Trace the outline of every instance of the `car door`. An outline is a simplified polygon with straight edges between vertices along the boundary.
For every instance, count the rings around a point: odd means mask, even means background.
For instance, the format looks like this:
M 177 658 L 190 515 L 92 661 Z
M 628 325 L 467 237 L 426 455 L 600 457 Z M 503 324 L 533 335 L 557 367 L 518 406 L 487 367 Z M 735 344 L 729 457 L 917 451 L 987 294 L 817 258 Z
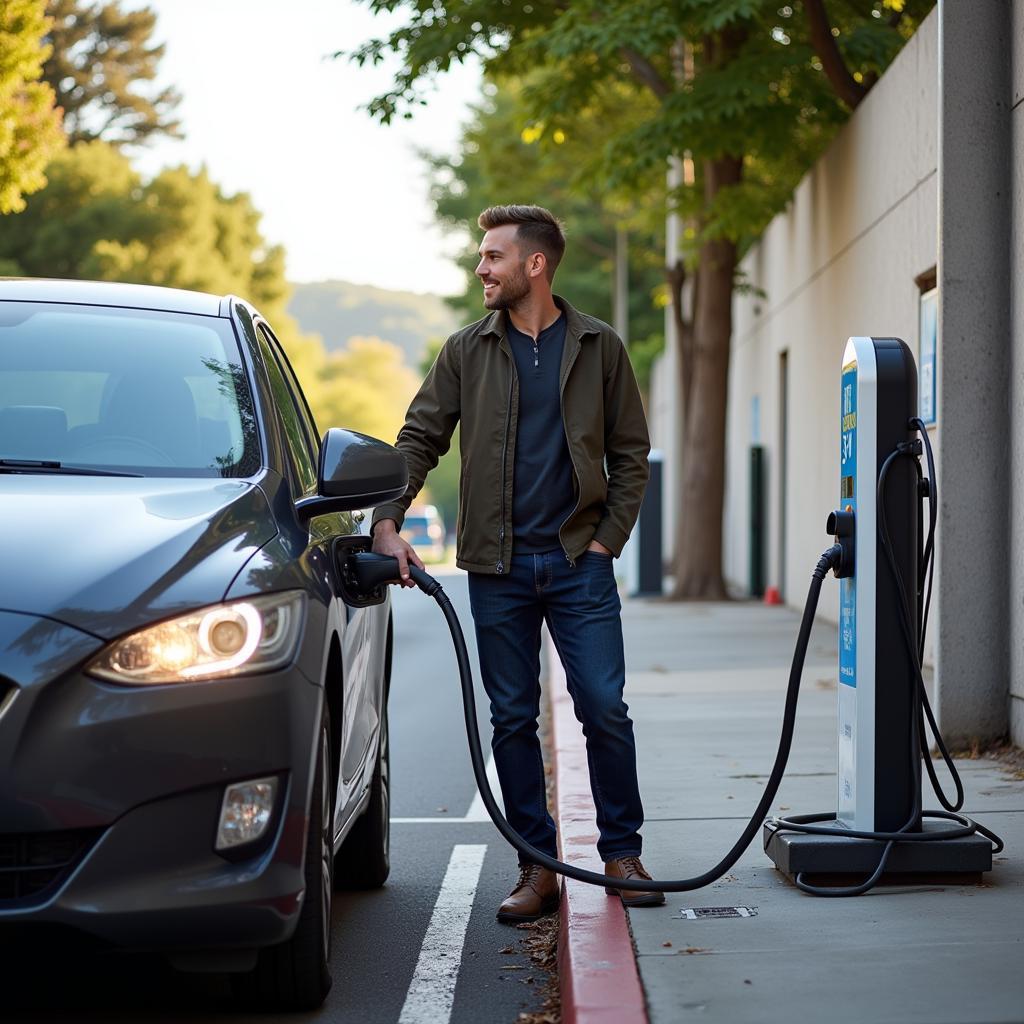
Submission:
M 360 792 L 361 771 L 378 727 L 375 657 L 374 608 L 351 608 L 335 593 L 338 610 L 346 625 L 342 638 L 342 674 L 343 712 L 340 727 L 340 773 L 335 820 L 340 823 L 347 817 L 347 809 Z M 316 492 L 316 466 L 319 456 L 319 438 L 311 412 L 283 350 L 267 324 L 259 322 L 258 335 L 277 403 L 281 409 L 287 446 L 297 465 L 299 493 L 304 496 Z M 329 558 L 333 539 L 340 535 L 358 533 L 358 514 L 338 513 L 315 517 L 310 523 L 310 545 L 320 547 Z

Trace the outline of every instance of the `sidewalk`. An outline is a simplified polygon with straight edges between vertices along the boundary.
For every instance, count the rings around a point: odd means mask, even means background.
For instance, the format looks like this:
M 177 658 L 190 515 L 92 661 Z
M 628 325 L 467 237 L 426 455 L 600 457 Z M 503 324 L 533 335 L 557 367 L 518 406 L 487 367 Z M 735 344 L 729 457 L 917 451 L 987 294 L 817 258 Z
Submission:
M 630 1023 L 647 1019 L 653 1024 L 699 1021 L 722 1024 L 805 1021 L 954 1024 L 1024 1021 L 1024 780 L 988 759 L 957 762 L 967 791 L 966 811 L 1003 836 L 1007 848 L 980 886 L 880 887 L 864 897 L 828 900 L 803 894 L 778 873 L 756 839 L 727 877 L 705 889 L 668 896 L 665 908 L 635 910 L 627 914 L 601 890 L 567 881 L 560 960 L 564 1024 Z M 646 816 L 644 862 L 655 878 L 698 875 L 717 862 L 734 841 L 759 798 L 775 753 L 786 682 L 798 625 L 797 612 L 754 604 L 710 605 L 624 600 L 623 616 L 627 653 L 627 699 L 635 725 Z M 792 753 L 775 808 L 797 813 L 835 808 L 836 652 L 835 627 L 819 622 L 809 645 Z M 566 859 L 601 870 L 593 846 L 596 830 L 588 804 L 585 754 L 557 666 L 552 686 L 559 822 Z M 681 910 L 746 906 L 754 916 L 687 919 Z M 939 806 L 926 787 L 925 807 Z

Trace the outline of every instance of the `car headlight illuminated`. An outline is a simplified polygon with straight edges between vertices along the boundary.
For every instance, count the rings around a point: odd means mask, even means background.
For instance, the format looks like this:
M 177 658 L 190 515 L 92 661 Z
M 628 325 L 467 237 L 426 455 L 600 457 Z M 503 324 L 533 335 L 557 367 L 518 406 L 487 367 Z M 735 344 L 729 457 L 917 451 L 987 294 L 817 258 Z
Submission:
M 288 663 L 294 655 L 300 633 L 305 594 L 295 591 L 251 598 L 209 607 L 135 632 L 113 643 L 86 667 L 87 673 L 114 682 L 133 685 L 179 683 L 227 676 L 271 671 Z

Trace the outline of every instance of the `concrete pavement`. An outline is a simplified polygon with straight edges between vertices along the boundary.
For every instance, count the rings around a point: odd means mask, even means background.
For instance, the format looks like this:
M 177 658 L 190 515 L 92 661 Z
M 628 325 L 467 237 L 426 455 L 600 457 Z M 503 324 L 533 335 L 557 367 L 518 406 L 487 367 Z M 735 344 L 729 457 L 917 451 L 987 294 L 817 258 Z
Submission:
M 859 1021 L 967 1024 L 1024 1020 L 1024 778 L 995 760 L 958 760 L 967 795 L 965 811 L 1003 836 L 1007 847 L 981 885 L 883 886 L 858 899 L 822 899 L 803 894 L 774 869 L 757 838 L 723 880 L 698 891 L 669 895 L 666 907 L 628 912 L 602 892 L 568 881 L 562 912 L 563 1018 L 567 1024 L 641 1021 L 664 1024 L 695 1020 L 733 1024 L 828 1019 L 830 1024 Z M 675 878 L 698 875 L 716 863 L 737 837 L 760 796 L 776 750 L 783 697 L 800 616 L 787 609 L 744 603 L 713 605 L 626 600 L 623 614 L 627 653 L 627 699 L 636 728 L 641 786 L 645 800 L 644 861 L 654 877 Z M 834 626 L 818 622 L 809 647 L 791 759 L 774 808 L 799 814 L 835 808 L 836 643 Z M 556 667 L 552 673 L 554 739 L 563 852 L 595 867 L 593 813 L 585 805 L 585 761 Z M 747 916 L 711 918 L 685 913 L 694 909 L 743 907 Z M 926 784 L 925 807 L 938 807 Z M 638 976 L 642 995 L 629 997 Z

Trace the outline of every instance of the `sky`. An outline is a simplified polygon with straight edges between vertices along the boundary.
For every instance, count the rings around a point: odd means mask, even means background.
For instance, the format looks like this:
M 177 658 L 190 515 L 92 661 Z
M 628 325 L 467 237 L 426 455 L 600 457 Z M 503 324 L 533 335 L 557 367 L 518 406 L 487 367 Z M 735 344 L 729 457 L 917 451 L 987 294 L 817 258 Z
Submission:
M 261 214 L 265 238 L 286 247 L 288 279 L 301 282 L 335 278 L 387 288 L 452 295 L 463 291 L 464 276 L 451 259 L 466 241 L 443 233 L 434 223 L 427 176 L 417 150 L 453 154 L 469 105 L 480 100 L 479 66 L 457 67 L 440 78 L 412 120 L 381 126 L 361 106 L 391 83 L 389 65 L 361 69 L 344 59 L 329 60 L 331 52 L 353 49 L 371 36 L 383 34 L 389 22 L 351 0 L 126 0 L 124 8 L 151 7 L 158 14 L 154 40 L 167 43 L 157 83 L 175 85 L 184 97 L 178 109 L 186 139 L 157 141 L 131 154 L 140 171 L 149 176 L 168 164 L 206 165 L 213 179 L 229 192 L 248 191 Z

